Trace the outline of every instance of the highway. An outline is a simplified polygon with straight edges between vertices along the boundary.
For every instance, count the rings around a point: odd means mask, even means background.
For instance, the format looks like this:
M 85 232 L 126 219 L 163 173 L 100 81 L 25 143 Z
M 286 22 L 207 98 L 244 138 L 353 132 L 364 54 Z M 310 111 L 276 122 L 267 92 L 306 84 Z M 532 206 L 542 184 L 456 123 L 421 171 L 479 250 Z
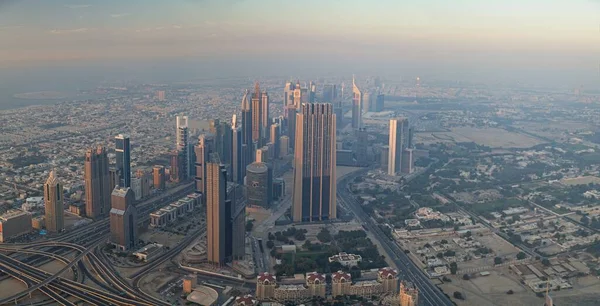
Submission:
M 91 305 L 169 305 L 163 301 L 143 292 L 137 288 L 133 288 L 125 281 L 107 264 L 106 258 L 102 252 L 97 252 L 97 246 L 106 241 L 109 231 L 109 219 L 105 218 L 79 227 L 70 232 L 41 242 L 21 244 L 3 244 L 1 250 L 9 255 L 0 255 L 0 271 L 5 273 L 4 277 L 9 276 L 20 280 L 27 284 L 27 289 L 0 301 L 0 304 L 11 303 L 29 295 L 35 290 L 39 290 L 54 300 L 53 304 L 68 305 L 73 305 L 65 296 L 72 296 Z M 141 216 L 139 223 L 147 222 L 149 213 L 194 191 L 194 182 L 189 182 L 170 189 L 163 193 L 139 203 L 136 205 Z M 35 267 L 53 260 L 66 261 L 64 255 L 74 251 L 80 252 L 73 260 L 68 260 L 65 267 L 53 276 Z M 145 273 L 176 254 L 193 239 L 193 233 L 176 247 L 142 269 L 139 274 L 140 278 Z M 72 269 L 77 278 L 87 276 L 107 291 L 102 291 L 59 276 L 68 269 Z M 84 260 L 93 268 L 93 273 L 87 270 Z M 125 298 L 119 294 L 124 294 L 134 299 Z M 95 279 L 94 274 L 102 280 Z M 35 248 L 40 248 L 40 250 L 31 250 Z
M 351 210 L 357 218 L 376 238 L 380 242 L 388 256 L 396 265 L 404 279 L 413 283 L 419 289 L 421 305 L 428 306 L 451 306 L 455 304 L 440 289 L 435 286 L 419 267 L 415 265 L 399 246 L 381 231 L 377 224 L 364 212 L 360 204 L 357 202 L 349 189 L 348 184 L 356 177 L 358 177 L 370 169 L 364 169 L 349 174 L 338 180 L 338 187 L 337 198 L 343 205 Z

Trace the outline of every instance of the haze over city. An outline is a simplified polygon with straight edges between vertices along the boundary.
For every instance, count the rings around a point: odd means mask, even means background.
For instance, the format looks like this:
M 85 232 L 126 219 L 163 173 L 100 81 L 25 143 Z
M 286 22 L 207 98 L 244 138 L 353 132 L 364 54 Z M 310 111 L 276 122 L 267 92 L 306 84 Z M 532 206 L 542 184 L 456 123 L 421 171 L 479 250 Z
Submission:
M 128 1 L 0 0 L 0 209 L 0 305 L 185 305 L 262 306 L 322 305 L 453 306 L 558 305 L 597 306 L 600 296 L 600 1 L 351 0 L 134 0 Z

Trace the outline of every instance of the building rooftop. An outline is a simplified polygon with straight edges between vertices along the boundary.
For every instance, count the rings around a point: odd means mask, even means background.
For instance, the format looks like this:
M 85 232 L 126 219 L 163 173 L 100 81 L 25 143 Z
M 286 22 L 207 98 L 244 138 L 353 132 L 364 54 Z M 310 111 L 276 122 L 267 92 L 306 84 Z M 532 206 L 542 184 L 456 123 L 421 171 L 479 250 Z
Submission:
M 387 279 L 394 278 L 396 277 L 398 273 L 397 270 L 393 269 L 389 267 L 380 268 L 378 272 L 381 277 Z
M 235 302 L 237 305 L 244 306 L 255 305 L 258 301 L 251 295 L 246 295 L 244 296 L 239 296 L 235 298 Z
M 351 281 L 351 276 L 350 274 L 340 270 L 341 271 L 339 271 L 332 273 L 331 277 L 333 281 L 338 281 L 338 282 L 343 280 L 347 282 Z
M 353 284 L 353 286 L 358 287 L 362 287 L 375 286 L 380 284 L 378 281 L 374 280 L 364 280 L 362 281 L 358 281 Z
M 305 285 L 297 284 L 299 285 L 293 284 L 287 284 L 283 285 L 280 285 L 277 289 L 284 290 L 304 290 L 306 289 Z
M 112 195 L 121 197 L 125 197 L 127 193 L 130 189 L 129 187 L 124 188 L 118 187 L 112 191 Z
M 4 214 L 0 215 L 0 221 L 5 221 L 12 218 L 22 215 L 28 214 L 27 212 L 17 209 L 11 209 L 7 211 Z
M 321 283 L 325 283 L 325 280 L 326 278 L 324 274 L 320 274 L 316 272 L 311 272 L 306 274 L 306 279 L 308 283 L 314 283 L 318 284 Z
M 168 212 L 164 210 L 162 208 L 152 213 L 151 214 L 151 215 L 155 215 L 160 216 L 167 214 Z
M 257 173 L 259 174 L 268 172 L 268 167 L 265 163 L 259 162 L 254 162 L 247 166 L 246 170 L 253 173 Z
M 262 282 L 267 281 L 271 283 L 273 283 L 277 280 L 276 279 L 275 275 L 271 274 L 267 272 L 262 272 L 264 273 L 260 273 L 257 277 L 257 280 Z

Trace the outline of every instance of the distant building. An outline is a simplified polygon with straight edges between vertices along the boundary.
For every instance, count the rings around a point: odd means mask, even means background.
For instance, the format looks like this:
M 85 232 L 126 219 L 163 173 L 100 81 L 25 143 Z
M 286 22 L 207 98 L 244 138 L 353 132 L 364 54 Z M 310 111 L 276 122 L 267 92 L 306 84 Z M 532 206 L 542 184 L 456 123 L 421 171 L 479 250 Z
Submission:
M 55 171 L 51 171 L 49 176 L 44 186 L 45 217 L 46 227 L 47 231 L 56 233 L 61 232 L 64 228 L 64 211 L 63 186 L 59 182 L 55 175 Z
M 196 173 L 195 179 L 196 185 L 196 193 L 205 195 L 207 186 L 206 173 L 206 168 L 209 161 L 209 157 L 211 153 L 216 153 L 216 145 L 214 135 L 210 134 L 203 134 L 198 138 L 198 143 L 195 147 L 196 163 L 195 161 Z
M 368 165 L 368 157 L 367 153 L 368 141 L 368 134 L 365 128 L 360 128 L 356 130 L 356 136 L 357 140 L 355 144 L 355 153 L 357 165 L 362 166 Z
M 192 165 L 191 164 L 191 147 L 189 143 L 188 118 L 187 116 L 176 116 L 176 150 L 180 157 L 178 160 L 178 168 L 180 171 L 178 174 L 178 179 L 181 181 L 187 180 L 190 177 Z
M 138 237 L 137 222 L 137 213 L 136 208 L 134 205 L 134 196 L 133 191 L 129 188 L 115 188 L 112 194 L 111 204 L 112 208 L 110 212 L 110 241 L 119 249 L 124 251 L 132 249 L 136 246 Z
M 86 210 L 86 216 L 93 219 L 97 219 L 108 215 L 111 207 L 111 193 L 115 186 L 110 186 L 109 180 L 108 157 L 106 149 L 103 147 L 98 147 L 95 149 L 88 149 L 85 156 L 84 173 L 85 171 L 85 188 Z
M 418 304 L 419 296 L 418 289 L 414 286 L 413 285 L 403 281 L 402 283 L 401 281 L 400 287 L 399 300 L 400 306 L 418 306 L 419 302 Z
M 386 145 L 381 147 L 380 163 L 381 169 L 387 172 L 388 168 L 389 156 L 389 146 Z
M 280 148 L 279 155 L 280 157 L 284 157 L 288 155 L 289 153 L 290 139 L 289 137 L 284 135 L 280 137 Z
M 273 145 L 273 152 L 274 158 L 280 158 L 280 136 L 281 138 L 280 131 L 280 125 L 275 123 L 271 125 L 270 137 L 270 141 Z
M 288 121 L 287 130 L 287 137 L 289 138 L 288 145 L 293 150 L 295 145 L 296 133 L 296 123 L 299 106 L 297 107 L 294 105 L 288 105 L 288 108 L 287 112 L 288 114 L 288 118 L 287 123 Z M 283 148 L 283 142 L 282 144 L 282 150 Z
M 272 172 L 266 163 L 256 162 L 248 165 L 246 173 L 246 197 L 248 205 L 253 206 L 259 206 L 267 208 L 271 207 L 272 197 Z
M 160 190 L 164 190 L 166 188 L 165 179 L 165 167 L 161 165 L 155 165 L 153 168 L 153 183 L 154 189 Z
M 239 184 L 243 183 L 245 172 L 243 167 L 244 161 L 243 159 L 244 149 L 242 146 L 243 141 L 242 136 L 242 132 L 241 128 L 237 126 L 237 123 L 235 123 L 235 115 L 234 117 L 234 123 L 231 128 L 232 130 L 232 161 L 231 165 L 232 173 L 232 181 Z
M 362 105 L 363 99 L 362 94 L 358 87 L 356 86 L 354 77 L 353 76 L 352 85 L 352 91 L 353 95 L 352 102 L 352 128 L 357 129 L 362 127 Z
M 401 168 L 401 172 L 406 174 L 410 174 L 413 173 L 414 169 L 414 158 L 413 149 L 408 148 L 403 150 L 402 155 L 401 164 L 402 162 Z
M 156 92 L 156 97 L 158 101 L 163 102 L 165 99 L 165 92 L 164 90 L 160 90 Z
M 226 192 L 227 176 L 226 171 L 224 166 L 220 164 L 220 160 L 217 153 L 212 153 L 210 161 L 206 166 L 207 170 L 206 180 L 207 182 L 206 203 L 207 211 L 206 215 L 207 229 L 207 246 L 208 250 L 207 254 L 209 262 L 218 265 L 225 265 L 227 258 L 227 247 L 226 232 L 228 220 L 231 216 L 227 214 Z
M 18 237 L 26 234 L 32 231 L 32 217 L 30 213 L 19 210 L 13 209 L 9 210 L 0 216 L 0 242 L 4 243 L 10 239 Z
M 376 99 L 375 106 L 375 112 L 380 112 L 384 111 L 384 107 L 385 95 L 383 94 L 378 94 Z

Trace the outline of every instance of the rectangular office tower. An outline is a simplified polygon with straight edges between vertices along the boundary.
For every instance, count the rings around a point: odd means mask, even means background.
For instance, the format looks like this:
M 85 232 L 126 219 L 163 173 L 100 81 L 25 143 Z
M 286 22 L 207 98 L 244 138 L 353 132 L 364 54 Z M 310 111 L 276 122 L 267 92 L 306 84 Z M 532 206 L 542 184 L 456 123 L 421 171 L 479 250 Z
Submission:
M 243 157 L 244 149 L 242 145 L 242 130 L 234 124 L 231 128 L 232 130 L 232 161 L 231 165 L 232 173 L 232 181 L 239 184 L 243 184 L 244 173 L 243 168 Z
M 392 175 L 392 176 L 401 171 L 402 163 L 402 159 L 403 151 L 408 147 L 409 135 L 409 123 L 407 118 L 400 118 L 396 119 L 390 119 L 389 146 L 388 171 L 388 175 Z
M 207 187 L 206 194 L 207 250 L 207 258 L 209 262 L 220 266 L 226 264 L 227 241 L 226 237 L 227 219 L 231 217 L 227 215 L 226 206 L 227 184 L 226 180 L 227 174 L 224 166 L 220 162 L 218 154 L 210 154 L 210 161 L 206 167 L 206 175 Z
M 86 217 L 94 219 L 107 216 L 110 209 L 111 193 L 115 186 L 110 186 L 109 173 L 109 162 L 107 152 L 104 147 L 98 147 L 95 149 L 89 149 L 86 151 L 84 167 L 85 190 L 86 206 Z
M 180 157 L 178 167 L 181 171 L 178 175 L 178 180 L 183 181 L 189 178 L 191 173 L 191 159 L 190 155 L 191 151 L 191 147 L 189 146 L 188 117 L 186 116 L 176 116 L 176 150 Z
M 274 154 L 274 158 L 279 158 L 280 146 L 280 125 L 274 122 L 271 126 L 270 137 L 270 141 L 273 145 Z
M 130 144 L 130 137 L 126 135 L 120 134 L 115 137 L 116 166 L 116 167 L 119 172 L 119 186 L 124 187 L 131 187 L 131 180 L 130 151 L 131 153 Z
M 63 188 L 56 177 L 54 171 L 51 171 L 49 176 L 44 186 L 44 193 L 45 215 L 46 229 L 50 232 L 58 233 L 64 229 L 64 211 Z
M 323 103 L 309 104 L 305 103 L 297 115 L 296 122 L 296 146 L 294 158 L 294 174 L 293 207 L 292 213 L 294 222 L 306 222 L 336 219 L 336 181 L 335 176 L 336 154 L 336 135 L 335 131 L 336 117 L 331 103 Z
M 134 205 L 134 193 L 129 187 L 123 188 L 118 187 L 113 190 L 111 197 L 111 201 L 112 207 L 110 211 L 110 241 L 119 249 L 124 251 L 134 249 L 138 238 L 137 223 L 137 213 L 136 208 Z
M 352 93 L 353 91 L 352 106 L 352 128 L 357 129 L 362 127 L 362 94 L 358 87 L 356 86 L 355 81 L 353 76 L 353 81 L 352 86 L 353 84 Z
M 206 181 L 206 166 L 209 159 L 211 153 L 216 153 L 216 148 L 215 139 L 212 134 L 204 134 L 199 136 L 199 142 L 195 149 L 196 160 L 195 164 L 196 170 L 196 174 L 195 179 L 196 185 L 195 192 L 201 194 L 206 195 L 207 182 Z M 203 195 L 203 202 L 206 202 L 206 197 Z

